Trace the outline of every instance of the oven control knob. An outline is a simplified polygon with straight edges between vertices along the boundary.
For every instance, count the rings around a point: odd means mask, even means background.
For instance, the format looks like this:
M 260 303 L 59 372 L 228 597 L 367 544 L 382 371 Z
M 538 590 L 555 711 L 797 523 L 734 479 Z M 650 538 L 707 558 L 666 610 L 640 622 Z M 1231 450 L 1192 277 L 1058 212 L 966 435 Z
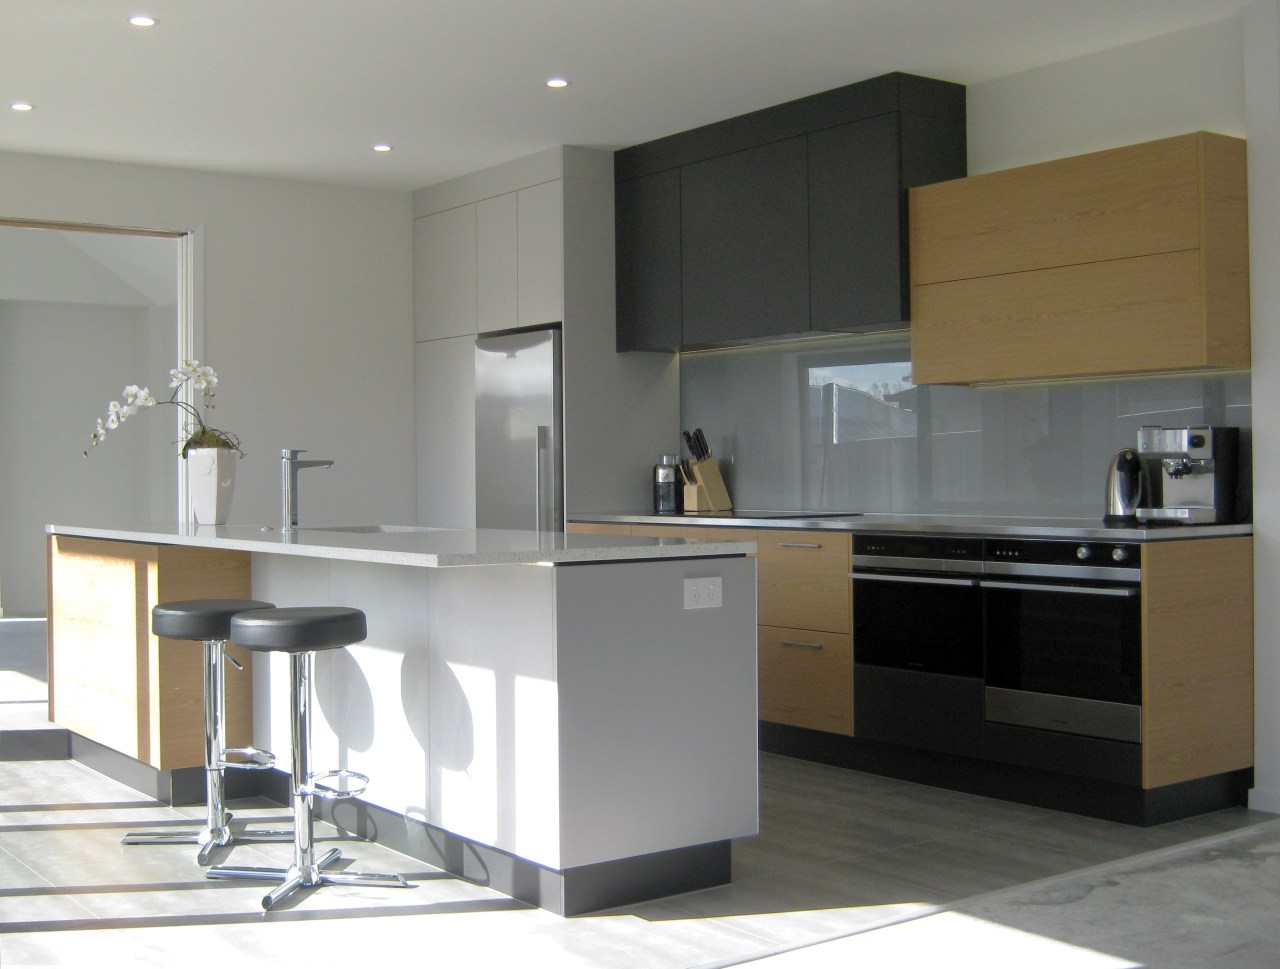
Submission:
M 1112 550 L 1112 557 L 1115 562 L 1124 562 L 1128 560 L 1129 556 L 1128 550 L 1122 547 L 1118 547 Z
M 1076 556 L 1079 560 L 1084 561 L 1090 559 L 1092 556 L 1092 550 L 1089 546 L 1081 545 L 1076 550 Z

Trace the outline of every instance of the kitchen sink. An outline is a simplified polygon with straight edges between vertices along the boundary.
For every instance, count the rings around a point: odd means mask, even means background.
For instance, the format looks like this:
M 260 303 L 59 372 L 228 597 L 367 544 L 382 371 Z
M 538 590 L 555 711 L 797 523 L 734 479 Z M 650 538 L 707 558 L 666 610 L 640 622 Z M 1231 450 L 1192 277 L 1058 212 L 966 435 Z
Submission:
M 343 526 L 309 527 L 298 530 L 366 534 L 393 534 L 441 530 L 435 528 L 424 526 L 392 525 L 347 525 Z

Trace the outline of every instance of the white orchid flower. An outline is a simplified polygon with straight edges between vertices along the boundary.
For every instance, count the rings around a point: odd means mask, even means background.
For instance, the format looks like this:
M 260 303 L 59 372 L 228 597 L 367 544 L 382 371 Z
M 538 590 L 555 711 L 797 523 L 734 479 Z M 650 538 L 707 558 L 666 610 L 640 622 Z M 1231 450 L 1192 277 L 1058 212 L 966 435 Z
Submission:
M 108 405 L 106 418 L 98 420 L 91 439 L 94 445 L 104 440 L 108 432 L 115 429 L 141 409 L 166 404 L 177 406 L 190 421 L 183 428 L 184 439 L 181 454 L 185 458 L 189 449 L 196 447 L 215 447 L 233 449 L 242 455 L 239 438 L 234 434 L 208 426 L 200 411 L 188 400 L 178 400 L 179 389 L 189 382 L 201 391 L 206 412 L 213 409 L 214 388 L 218 381 L 218 374 L 210 366 L 201 366 L 197 360 L 182 360 L 179 366 L 169 371 L 170 381 L 169 386 L 173 391 L 167 399 L 157 400 L 148 387 L 132 384 L 123 389 L 123 401 L 111 401 Z

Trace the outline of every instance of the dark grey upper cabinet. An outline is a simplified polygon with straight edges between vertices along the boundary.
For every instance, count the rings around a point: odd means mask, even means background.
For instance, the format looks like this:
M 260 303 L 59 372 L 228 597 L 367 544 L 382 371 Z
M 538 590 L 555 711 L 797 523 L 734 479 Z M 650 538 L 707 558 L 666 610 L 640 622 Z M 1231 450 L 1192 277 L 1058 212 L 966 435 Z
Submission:
M 809 328 L 819 330 L 852 330 L 892 326 L 907 318 L 908 281 L 904 247 L 905 217 L 899 174 L 899 117 L 892 113 L 808 135 L 808 172 L 809 266 L 811 290 Z
M 618 351 L 638 350 L 675 351 L 682 346 L 681 280 L 680 171 L 670 169 L 616 183 L 615 192 L 615 226 L 617 313 L 616 338 Z
M 682 319 L 683 347 L 698 347 L 807 329 L 809 316 L 808 235 L 805 139 L 794 138 L 684 166 L 681 171 Z
M 903 326 L 909 315 L 906 188 L 966 175 L 964 87 L 905 74 L 891 74 L 616 152 L 618 350 L 675 350 L 818 332 L 869 331 Z

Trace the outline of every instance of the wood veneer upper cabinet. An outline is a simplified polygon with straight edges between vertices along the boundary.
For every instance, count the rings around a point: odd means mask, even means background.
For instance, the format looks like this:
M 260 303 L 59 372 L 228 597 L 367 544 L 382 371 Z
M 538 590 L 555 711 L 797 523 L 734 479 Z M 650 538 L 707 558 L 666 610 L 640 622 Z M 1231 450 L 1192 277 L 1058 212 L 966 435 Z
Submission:
M 1142 546 L 1143 788 L 1152 788 L 1253 766 L 1254 683 L 1253 590 L 1253 538 L 1251 537 L 1154 542 Z
M 1239 139 L 1203 132 L 922 187 L 910 191 L 913 380 L 917 383 L 970 383 L 1187 370 L 1244 369 L 1250 365 L 1245 143 Z

